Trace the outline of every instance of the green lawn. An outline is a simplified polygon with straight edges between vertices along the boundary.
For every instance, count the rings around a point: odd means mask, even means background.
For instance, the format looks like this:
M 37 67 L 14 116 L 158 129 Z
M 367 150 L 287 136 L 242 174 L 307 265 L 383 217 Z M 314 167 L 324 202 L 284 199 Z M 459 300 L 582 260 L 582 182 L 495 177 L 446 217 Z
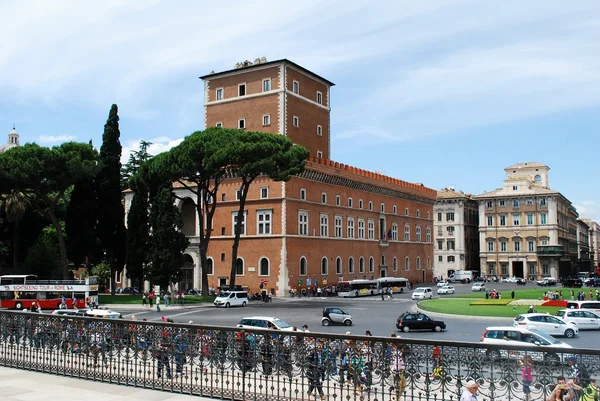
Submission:
M 529 306 L 508 306 L 503 302 L 491 303 L 487 305 L 472 305 L 473 301 L 469 300 L 456 299 L 454 300 L 446 298 L 444 299 L 439 299 L 423 301 L 419 303 L 419 307 L 427 311 L 450 314 L 474 316 L 516 317 L 519 314 L 526 313 Z M 561 307 L 547 307 L 539 306 L 535 308 L 537 312 L 554 314 Z
M 113 296 L 109 294 L 99 294 L 99 305 L 118 304 L 142 304 L 142 296 L 138 295 L 120 294 Z M 185 304 L 191 304 L 212 303 L 215 297 L 209 297 L 186 295 L 185 298 Z M 161 303 L 162 305 L 162 298 Z
M 515 290 L 515 299 L 542 299 L 544 292 L 550 291 L 562 291 L 564 299 L 569 299 L 571 288 L 555 287 L 534 287 L 528 284 L 528 288 L 523 289 L 523 287 L 515 285 L 514 292 Z M 473 292 L 468 294 L 459 294 L 452 296 L 456 298 L 478 298 L 485 299 L 485 292 Z M 511 290 L 502 290 L 501 293 L 502 299 L 511 299 Z M 494 283 L 486 283 L 486 287 L 491 291 Z

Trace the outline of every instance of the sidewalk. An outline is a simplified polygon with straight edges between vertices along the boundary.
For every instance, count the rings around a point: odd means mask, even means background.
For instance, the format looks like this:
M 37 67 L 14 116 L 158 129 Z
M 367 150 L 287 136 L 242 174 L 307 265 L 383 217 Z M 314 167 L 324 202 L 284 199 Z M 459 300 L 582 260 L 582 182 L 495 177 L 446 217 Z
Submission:
M 157 390 L 151 390 L 79 379 L 15 369 L 0 367 L 0 392 L 3 400 L 12 401 L 21 401 L 25 400 L 32 401 L 67 400 L 76 399 L 90 401 L 126 401 L 130 400 L 151 401 L 188 401 L 197 400 L 202 401 L 215 400 L 211 398 L 170 393 Z

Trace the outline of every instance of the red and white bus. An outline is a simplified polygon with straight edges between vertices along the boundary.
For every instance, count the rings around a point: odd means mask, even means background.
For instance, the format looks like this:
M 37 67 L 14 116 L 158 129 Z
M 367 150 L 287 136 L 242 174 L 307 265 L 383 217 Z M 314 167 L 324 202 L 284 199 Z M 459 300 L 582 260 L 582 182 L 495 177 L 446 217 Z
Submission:
M 4 308 L 15 309 L 19 310 L 31 308 L 33 304 L 43 309 L 85 308 L 88 303 L 98 303 L 98 278 L 92 275 L 84 280 L 38 280 L 36 275 L 4 275 L 0 277 L 0 306 Z M 63 297 L 66 299 L 63 304 Z

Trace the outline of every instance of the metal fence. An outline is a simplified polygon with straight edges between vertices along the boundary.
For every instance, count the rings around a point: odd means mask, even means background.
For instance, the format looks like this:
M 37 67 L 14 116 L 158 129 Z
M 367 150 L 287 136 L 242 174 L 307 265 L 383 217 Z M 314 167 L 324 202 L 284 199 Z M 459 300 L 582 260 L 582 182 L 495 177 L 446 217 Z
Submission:
M 0 365 L 10 367 L 103 382 L 223 399 L 240 400 L 311 400 L 325 398 L 332 400 L 458 400 L 468 379 L 480 383 L 478 400 L 546 400 L 560 376 L 573 377 L 583 388 L 600 370 L 600 350 L 543 348 L 534 345 L 525 347 L 504 347 L 471 343 L 417 340 L 389 337 L 373 337 L 264 330 L 251 330 L 214 326 L 57 316 L 20 312 L 0 311 Z

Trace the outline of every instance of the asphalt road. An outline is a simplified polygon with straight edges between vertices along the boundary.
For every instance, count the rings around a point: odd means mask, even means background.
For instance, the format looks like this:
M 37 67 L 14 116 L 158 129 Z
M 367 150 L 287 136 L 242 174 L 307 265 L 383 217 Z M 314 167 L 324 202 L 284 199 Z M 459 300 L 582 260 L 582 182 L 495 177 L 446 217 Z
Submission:
M 402 338 L 436 339 L 459 341 L 479 342 L 486 327 L 501 325 L 512 325 L 513 318 L 491 318 L 429 314 L 432 318 L 444 320 L 448 329 L 442 333 L 426 332 L 418 332 L 400 333 L 395 326 L 396 319 L 402 312 L 415 309 L 417 302 L 410 300 L 410 293 L 394 294 L 394 299 L 382 301 L 379 297 L 365 297 L 349 299 L 340 298 L 276 299 L 270 304 L 252 301 L 246 308 L 239 307 L 226 309 L 208 306 L 182 310 L 162 307 L 160 314 L 155 309 L 141 310 L 119 309 L 126 316 L 135 315 L 137 319 L 146 319 L 150 321 L 160 320 L 163 316 L 185 324 L 189 321 L 213 325 L 234 326 L 244 317 L 253 316 L 275 316 L 298 328 L 307 323 L 311 332 L 337 333 L 343 334 L 350 330 L 353 334 L 364 334 L 366 330 L 370 330 L 374 336 L 389 336 L 391 332 L 397 332 Z M 322 308 L 326 306 L 339 306 L 352 315 L 354 325 L 350 327 L 333 325 L 328 327 L 321 326 Z M 596 348 L 600 331 L 582 331 L 576 339 L 561 339 L 575 348 Z M 489 288 L 496 288 L 508 297 L 512 288 L 521 289 L 525 287 L 499 283 L 487 283 Z M 470 293 L 470 285 L 456 284 L 457 294 Z M 524 288 L 532 288 L 531 284 Z

